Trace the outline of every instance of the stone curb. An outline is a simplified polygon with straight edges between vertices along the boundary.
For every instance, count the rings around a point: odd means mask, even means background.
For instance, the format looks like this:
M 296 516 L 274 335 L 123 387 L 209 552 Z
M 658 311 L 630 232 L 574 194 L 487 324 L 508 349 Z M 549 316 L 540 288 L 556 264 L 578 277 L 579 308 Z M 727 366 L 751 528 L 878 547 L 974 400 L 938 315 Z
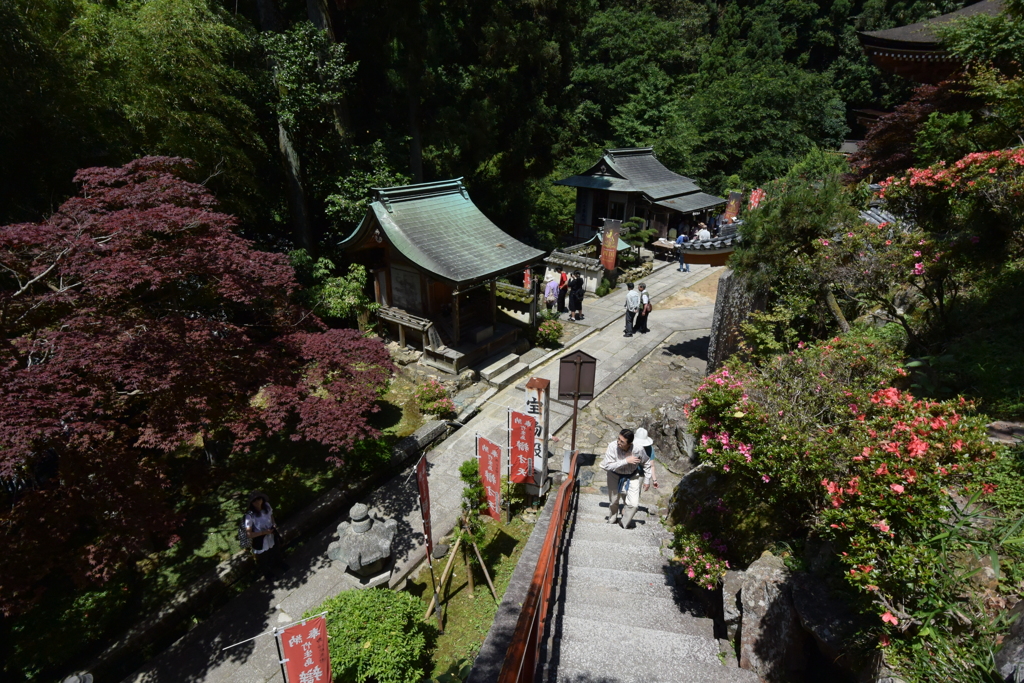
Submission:
M 231 586 L 256 567 L 247 551 L 239 551 L 207 572 L 188 587 L 180 591 L 158 611 L 123 634 L 85 667 L 85 671 L 95 671 L 108 666 L 128 651 L 142 646 L 159 635 L 161 629 L 168 628 L 196 608 L 201 601 L 212 599 L 216 593 Z M 281 524 L 279 532 L 284 543 L 293 541 L 321 525 L 325 519 L 343 509 L 346 502 L 357 499 L 391 476 L 392 472 L 381 472 L 367 478 L 351 488 L 337 487 L 326 492 L 313 502 Z M 412 435 L 401 440 L 393 449 L 391 464 L 393 468 L 399 468 L 442 437 L 447 430 L 447 422 L 432 419 L 421 427 Z

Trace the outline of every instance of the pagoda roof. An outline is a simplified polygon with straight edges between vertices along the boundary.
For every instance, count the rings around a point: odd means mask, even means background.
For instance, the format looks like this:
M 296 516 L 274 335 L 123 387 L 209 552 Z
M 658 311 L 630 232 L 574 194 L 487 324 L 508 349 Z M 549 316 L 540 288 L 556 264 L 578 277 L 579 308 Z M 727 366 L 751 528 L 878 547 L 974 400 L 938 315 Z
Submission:
M 600 161 L 583 173 L 559 180 L 555 184 L 573 187 L 623 192 L 635 192 L 642 193 L 653 202 L 686 194 L 697 193 L 700 189 L 693 180 L 669 170 L 655 158 L 653 148 L 623 148 L 619 149 L 607 149 Z
M 955 21 L 977 16 L 993 16 L 1002 12 L 1002 0 L 983 0 L 957 11 L 905 26 L 876 31 L 860 32 L 858 36 L 865 53 L 878 68 L 904 77 L 917 82 L 935 84 L 947 79 L 961 67 L 959 60 L 945 49 L 938 34 L 941 27 Z
M 513 238 L 488 219 L 471 200 L 461 178 L 389 188 L 373 188 L 373 199 L 364 218 L 352 233 L 338 244 L 342 248 L 352 247 L 366 239 L 379 227 L 388 242 L 417 268 L 427 272 L 437 279 L 456 285 L 476 283 L 539 260 L 545 253 Z
M 956 11 L 908 25 L 877 31 L 860 32 L 861 44 L 882 47 L 903 47 L 915 49 L 941 49 L 941 43 L 937 29 L 950 22 L 979 15 L 995 16 L 1002 11 L 1002 0 L 983 0 Z

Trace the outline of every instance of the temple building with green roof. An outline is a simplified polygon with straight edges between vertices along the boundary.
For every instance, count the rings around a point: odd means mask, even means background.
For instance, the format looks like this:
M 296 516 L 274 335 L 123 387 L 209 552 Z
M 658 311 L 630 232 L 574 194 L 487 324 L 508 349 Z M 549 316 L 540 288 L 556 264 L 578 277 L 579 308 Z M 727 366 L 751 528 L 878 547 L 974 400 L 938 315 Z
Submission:
M 573 236 L 580 241 L 589 239 L 601 231 L 604 219 L 624 220 L 635 216 L 644 219 L 649 227 L 655 227 L 659 238 L 673 237 L 680 224 L 689 225 L 703 219 L 726 203 L 724 199 L 702 192 L 693 180 L 669 170 L 656 158 L 653 148 L 608 149 L 600 160 L 584 172 L 558 181 L 554 184 L 578 188 Z
M 546 254 L 511 237 L 487 218 L 471 200 L 462 180 L 458 179 L 387 188 L 375 188 L 366 215 L 354 231 L 339 244 L 353 261 L 368 267 L 376 300 L 381 306 L 377 317 L 397 331 L 403 346 L 409 336 L 422 343 L 425 359 L 440 368 L 456 372 L 516 341 L 517 328 L 497 322 L 496 281 L 507 274 L 522 282 L 524 268 L 541 261 Z

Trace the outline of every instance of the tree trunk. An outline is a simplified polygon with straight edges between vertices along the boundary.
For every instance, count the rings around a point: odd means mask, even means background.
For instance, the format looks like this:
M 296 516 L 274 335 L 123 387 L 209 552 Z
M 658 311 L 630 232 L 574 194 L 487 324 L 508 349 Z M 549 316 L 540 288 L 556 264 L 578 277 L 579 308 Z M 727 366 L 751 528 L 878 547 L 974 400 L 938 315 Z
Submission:
M 291 221 L 296 245 L 311 252 L 313 247 L 312 229 L 310 224 L 308 207 L 302 183 L 301 166 L 299 156 L 289 133 L 279 118 L 278 123 L 278 144 L 288 182 L 288 196 L 291 213 Z M 280 32 L 285 28 L 275 0 L 257 0 L 257 8 L 261 31 Z M 270 66 L 272 73 L 276 71 L 276 67 L 272 62 Z
M 850 326 L 843 313 L 833 293 L 828 286 L 823 287 L 823 295 L 827 308 L 839 326 L 840 330 L 844 333 L 850 332 Z

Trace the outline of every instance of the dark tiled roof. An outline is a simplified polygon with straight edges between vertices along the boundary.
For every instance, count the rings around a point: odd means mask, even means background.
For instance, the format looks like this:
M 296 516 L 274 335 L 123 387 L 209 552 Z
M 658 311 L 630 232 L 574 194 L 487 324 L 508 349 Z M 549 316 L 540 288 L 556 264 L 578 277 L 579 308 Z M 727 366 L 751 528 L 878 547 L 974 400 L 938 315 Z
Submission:
M 957 11 L 912 24 L 884 30 L 864 32 L 859 33 L 862 44 L 880 47 L 915 47 L 923 49 L 940 49 L 940 42 L 935 28 L 952 21 L 978 15 L 997 15 L 1002 9 L 1002 0 L 983 0 Z
M 728 200 L 701 192 L 695 192 L 690 194 L 674 197 L 656 202 L 657 205 L 682 212 L 692 212 L 726 204 Z
M 353 233 L 338 245 L 343 248 L 356 243 L 379 223 L 392 246 L 419 268 L 442 280 L 455 284 L 472 283 L 518 268 L 539 260 L 545 253 L 516 240 L 496 226 L 475 206 L 460 179 L 389 188 L 374 188 L 375 198 L 368 210 L 367 215 Z
M 557 181 L 556 184 L 575 187 L 623 192 L 641 192 L 653 201 L 699 192 L 700 188 L 691 179 L 669 170 L 656 159 L 652 148 L 625 148 L 623 149 L 608 149 L 600 161 L 584 173 Z

